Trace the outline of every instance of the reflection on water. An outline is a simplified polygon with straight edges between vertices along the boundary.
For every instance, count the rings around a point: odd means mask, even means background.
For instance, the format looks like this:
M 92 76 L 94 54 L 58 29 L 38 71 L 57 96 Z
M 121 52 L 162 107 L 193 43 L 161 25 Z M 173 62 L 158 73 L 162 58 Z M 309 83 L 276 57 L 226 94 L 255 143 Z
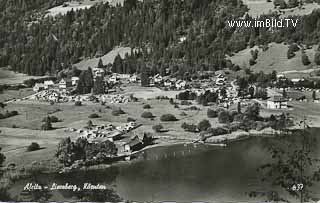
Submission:
M 43 176 L 37 177 L 45 184 L 50 184 L 54 182 L 62 184 L 66 182 L 77 184 L 82 184 L 88 182 L 95 184 L 105 184 L 113 188 L 119 196 L 126 200 L 139 201 L 163 201 L 167 200 L 183 202 L 198 201 L 223 202 L 231 202 L 254 200 L 249 198 L 247 193 L 253 190 L 264 191 L 272 187 L 267 183 L 262 183 L 256 169 L 263 164 L 270 161 L 268 150 L 270 146 L 275 145 L 275 143 L 282 144 L 289 139 L 285 138 L 279 138 L 275 139 L 267 138 L 253 138 L 246 140 L 233 142 L 228 144 L 227 148 L 191 144 L 185 145 L 178 145 L 167 147 L 160 147 L 148 150 L 143 153 L 135 160 L 129 163 L 123 163 L 115 167 L 101 171 L 89 172 L 81 172 L 64 175 L 60 175 Z M 104 193 L 91 192 L 86 194 L 80 194 L 69 191 L 60 191 L 54 193 L 52 199 L 57 201 L 75 199 L 82 199 L 90 201 L 111 200 L 105 199 L 115 195 L 112 190 Z M 300 142 L 297 138 L 290 140 L 293 142 Z M 23 183 L 19 183 L 21 191 Z M 317 154 L 320 154 L 317 148 Z

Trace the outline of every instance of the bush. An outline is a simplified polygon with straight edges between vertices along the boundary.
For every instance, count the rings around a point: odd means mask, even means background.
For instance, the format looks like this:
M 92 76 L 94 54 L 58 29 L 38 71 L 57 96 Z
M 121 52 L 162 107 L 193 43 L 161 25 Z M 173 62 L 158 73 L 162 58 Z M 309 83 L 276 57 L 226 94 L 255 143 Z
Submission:
M 80 101 L 76 101 L 75 104 L 75 106 L 82 106 L 82 102 Z
M 217 136 L 227 134 L 230 132 L 226 129 L 221 127 L 216 127 L 218 128 L 209 128 L 207 131 L 207 133 L 211 135 L 212 136 Z
M 89 118 L 99 118 L 100 116 L 98 114 L 94 113 L 90 115 L 89 114 Z
M 152 118 L 155 116 L 150 112 L 143 112 L 141 116 L 143 118 Z
M 183 105 L 187 105 L 187 106 L 192 104 L 192 102 L 184 100 L 183 101 L 182 100 L 180 104 Z
M 151 109 L 151 106 L 149 104 L 145 104 L 143 107 L 143 109 Z
M 193 133 L 199 132 L 199 130 L 197 126 L 193 124 L 182 123 L 184 124 L 181 125 L 181 128 L 188 132 L 195 132 Z
M 51 121 L 50 123 L 50 120 L 47 120 L 46 122 L 42 124 L 41 129 L 42 130 L 46 131 L 54 129 L 52 127 Z
M 156 125 L 155 125 L 151 128 L 156 132 L 161 132 L 161 131 L 163 128 L 164 127 L 160 124 Z
M 112 110 L 112 115 L 117 116 L 124 114 L 126 113 L 120 108 L 119 108 L 117 109 Z
M 223 110 L 222 112 L 221 110 L 218 116 L 219 123 L 229 123 L 231 120 L 228 112 Z
M 35 151 L 40 149 L 40 145 L 38 143 L 34 142 L 33 142 L 27 147 L 27 151 L 31 152 L 29 151 Z
M 41 121 L 44 122 L 51 121 L 49 122 L 53 123 L 59 122 L 62 121 L 55 116 L 50 116 L 46 117 Z
M 207 129 L 211 127 L 211 125 L 209 121 L 207 120 L 203 120 L 199 122 L 198 125 L 198 129 L 201 131 L 206 131 Z
M 135 122 L 136 120 L 136 119 L 129 117 L 127 118 L 127 122 Z
M 174 115 L 170 114 L 165 114 L 161 116 L 160 119 L 162 121 L 177 121 L 177 119 Z
M 208 118 L 214 118 L 218 117 L 218 115 L 217 111 L 210 109 L 209 110 L 208 108 L 207 113 Z

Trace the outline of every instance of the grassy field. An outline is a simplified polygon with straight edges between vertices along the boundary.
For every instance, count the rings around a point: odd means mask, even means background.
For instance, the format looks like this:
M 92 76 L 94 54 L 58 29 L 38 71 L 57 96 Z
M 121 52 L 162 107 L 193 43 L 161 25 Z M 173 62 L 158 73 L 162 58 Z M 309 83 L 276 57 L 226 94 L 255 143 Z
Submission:
M 288 9 L 281 9 L 281 10 L 274 8 L 274 5 L 272 1 L 270 2 L 265 1 L 267 0 L 243 0 L 244 4 L 246 4 L 247 5 L 249 9 L 248 14 L 255 18 L 258 17 L 263 14 L 266 14 L 274 12 L 278 12 L 280 13 L 282 18 L 285 18 L 290 16 L 291 15 L 307 15 L 311 13 L 314 9 L 316 9 L 320 8 L 320 5 L 319 5 L 315 3 L 305 3 L 302 7 L 301 9 L 297 7 L 296 8 Z
M 295 52 L 296 56 L 290 59 L 287 58 L 288 45 L 283 44 L 269 43 L 269 49 L 264 52 L 260 49 L 256 47 L 246 49 L 237 53 L 233 56 L 229 57 L 233 62 L 233 63 L 237 64 L 241 67 L 250 67 L 253 71 L 257 72 L 261 71 L 269 73 L 275 70 L 279 73 L 284 73 L 287 77 L 292 78 L 297 76 L 302 77 L 311 77 L 311 73 L 315 70 L 320 68 L 320 66 L 317 66 L 314 62 L 314 54 L 317 46 L 306 50 L 306 54 L 308 55 L 309 59 L 312 63 L 310 65 L 306 66 L 303 65 L 301 59 L 301 51 Z M 251 66 L 249 64 L 249 60 L 251 56 L 250 50 L 258 49 L 259 51 L 258 58 L 255 65 Z
M 0 85 L 3 84 L 18 84 L 23 83 L 23 81 L 28 79 L 35 78 L 41 78 L 41 76 L 29 76 L 25 74 L 20 73 L 16 73 L 5 68 L 0 68 Z
M 59 15 L 57 14 L 65 15 L 67 12 L 72 10 L 87 9 L 98 3 L 104 3 L 108 2 L 112 5 L 121 4 L 123 4 L 124 0 L 83 0 L 85 1 L 81 1 L 81 5 L 78 1 L 72 1 L 65 3 L 68 5 L 66 6 L 59 6 L 49 9 L 47 15 L 54 16 Z
M 101 57 L 101 60 L 102 60 L 104 65 L 106 65 L 110 63 L 112 64 L 114 61 L 115 58 L 119 53 L 121 57 L 124 58 L 126 54 L 130 54 L 131 52 L 131 48 L 129 47 L 117 47 L 105 55 Z M 97 66 L 100 59 L 100 58 L 94 58 L 90 59 L 85 59 L 76 64 L 74 64 L 77 68 L 81 70 L 85 70 L 89 67 L 93 68 Z
M 110 103 L 103 107 L 101 104 L 85 103 L 81 106 L 75 106 L 69 103 L 51 105 L 34 101 L 24 101 L 9 103 L 5 110 L 17 110 L 20 115 L 9 118 L 0 120 L 0 142 L 7 157 L 6 163 L 13 162 L 19 165 L 28 164 L 35 160 L 45 162 L 54 162 L 53 155 L 56 149 L 57 144 L 61 139 L 70 136 L 73 140 L 79 135 L 74 132 L 65 131 L 70 128 L 83 128 L 90 119 L 95 124 L 102 124 L 111 123 L 115 125 L 121 125 L 127 122 L 127 118 L 131 117 L 138 120 L 136 122 L 143 125 L 129 133 L 130 136 L 137 135 L 142 138 L 144 132 L 153 132 L 152 126 L 161 123 L 164 127 L 165 132 L 156 134 L 158 138 L 157 143 L 166 143 L 175 142 L 178 140 L 186 140 L 188 141 L 198 139 L 198 134 L 185 132 L 180 125 L 184 122 L 196 124 L 200 121 L 207 118 L 206 112 L 208 107 L 203 107 L 198 111 L 188 111 L 184 109 L 188 107 L 179 105 L 177 109 L 169 103 L 169 100 L 158 100 L 152 99 L 148 93 L 148 99 L 139 98 L 139 102 L 134 102 L 114 105 Z M 50 114 L 57 117 L 63 121 L 53 124 L 54 130 L 48 131 L 41 131 L 42 119 Z M 160 122 L 160 116 L 167 113 L 170 113 L 176 116 L 179 121 L 173 122 Z M 26 152 L 26 147 L 32 142 L 38 142 L 43 149 L 33 152 Z M 120 107 L 126 114 L 118 116 L 112 116 L 112 108 Z M 155 117 L 151 119 L 142 118 L 141 115 L 144 111 L 150 111 Z M 87 117 L 93 113 L 97 113 L 101 118 L 91 119 Z M 209 119 L 213 126 L 219 126 L 217 119 Z M 147 110 L 143 109 L 143 104 L 150 104 L 152 108 Z M 183 111 L 188 115 L 180 115 Z M 135 90 L 132 87 L 128 93 Z M 14 123 L 17 128 L 12 129 Z M 138 88 L 142 93 L 142 89 L 136 87 L 138 91 Z M 147 92 L 151 88 L 146 88 Z

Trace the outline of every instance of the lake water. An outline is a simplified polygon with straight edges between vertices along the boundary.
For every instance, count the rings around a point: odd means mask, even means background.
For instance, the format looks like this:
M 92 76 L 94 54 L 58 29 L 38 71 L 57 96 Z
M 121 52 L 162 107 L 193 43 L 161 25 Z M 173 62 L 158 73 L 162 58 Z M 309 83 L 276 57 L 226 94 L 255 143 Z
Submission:
M 112 186 L 118 195 L 126 200 L 142 202 L 149 201 L 168 201 L 187 202 L 196 201 L 219 202 L 237 202 L 241 201 L 246 202 L 250 201 L 257 202 L 264 199 L 253 199 L 249 197 L 247 193 L 253 190 L 265 191 L 271 188 L 269 184 L 260 180 L 261 176 L 256 169 L 263 164 L 270 161 L 269 147 L 288 140 L 287 138 L 253 138 L 229 143 L 226 148 L 221 147 L 187 144 L 189 145 L 178 145 L 167 147 L 160 147 L 148 150 L 139 156 L 139 158 L 129 163 L 125 163 L 107 170 L 91 172 L 82 172 L 65 175 L 59 174 L 36 178 L 49 185 L 53 182 L 59 183 L 63 183 L 67 182 L 77 184 L 82 184 L 86 182 L 105 184 Z M 73 193 L 69 191 L 60 191 L 55 193 L 51 200 L 59 201 L 72 199 Z M 316 186 L 315 193 L 320 196 L 320 187 Z M 316 156 L 320 155 L 319 147 L 317 147 Z M 294 138 L 292 142 L 299 142 L 299 139 Z M 21 189 L 24 183 L 20 183 L 18 188 Z M 317 136 L 317 131 L 314 131 L 312 135 Z

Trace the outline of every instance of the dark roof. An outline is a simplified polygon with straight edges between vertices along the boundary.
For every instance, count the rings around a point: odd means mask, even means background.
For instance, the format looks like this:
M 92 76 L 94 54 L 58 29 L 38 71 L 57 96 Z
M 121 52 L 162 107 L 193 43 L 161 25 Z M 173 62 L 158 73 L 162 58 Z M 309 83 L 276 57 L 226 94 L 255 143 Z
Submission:
M 272 96 L 269 100 L 269 101 L 278 102 L 283 102 L 287 101 L 285 98 L 280 95 L 276 95 Z

